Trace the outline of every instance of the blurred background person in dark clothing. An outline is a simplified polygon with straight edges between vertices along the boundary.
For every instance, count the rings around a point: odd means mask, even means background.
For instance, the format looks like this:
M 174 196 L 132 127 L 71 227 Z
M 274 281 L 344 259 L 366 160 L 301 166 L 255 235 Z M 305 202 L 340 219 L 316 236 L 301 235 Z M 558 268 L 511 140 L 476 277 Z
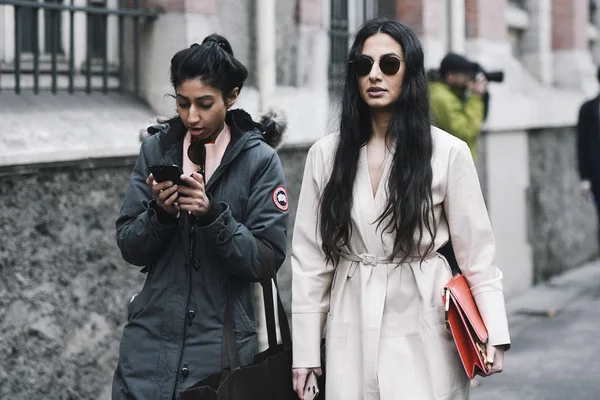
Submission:
M 598 213 L 598 202 L 600 199 L 600 95 L 582 104 L 580 108 L 577 127 L 577 145 L 578 163 L 582 193 L 587 197 L 593 197 L 596 206 L 597 214 L 600 218 L 600 213 Z M 600 83 L 600 68 L 598 68 L 597 77 Z M 600 243 L 600 227 L 598 230 Z

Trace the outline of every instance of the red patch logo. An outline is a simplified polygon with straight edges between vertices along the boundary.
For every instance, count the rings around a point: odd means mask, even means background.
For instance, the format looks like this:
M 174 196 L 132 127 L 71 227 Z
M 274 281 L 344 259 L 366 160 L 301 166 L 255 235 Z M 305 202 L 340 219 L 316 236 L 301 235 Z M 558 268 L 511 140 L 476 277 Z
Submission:
M 274 191 L 272 197 L 273 201 L 277 208 L 281 210 L 282 211 L 287 211 L 289 207 L 287 190 L 282 186 L 278 186 Z

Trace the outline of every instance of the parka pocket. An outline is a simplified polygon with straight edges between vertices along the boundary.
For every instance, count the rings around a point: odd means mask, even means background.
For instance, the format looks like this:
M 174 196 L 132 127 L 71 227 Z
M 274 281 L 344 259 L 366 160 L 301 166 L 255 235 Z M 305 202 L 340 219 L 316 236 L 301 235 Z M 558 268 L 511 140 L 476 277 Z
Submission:
M 246 309 L 239 298 L 235 298 L 234 302 L 236 303 L 236 309 L 239 313 L 239 316 L 242 320 L 246 329 L 246 331 L 252 332 L 256 332 L 257 331 L 257 327 L 255 321 L 254 321 L 250 318 Z M 253 306 L 253 304 L 250 305 Z
M 443 398 L 459 391 L 467 389 L 469 384 L 469 380 L 465 372 L 452 337 L 445 327 L 444 316 L 444 310 L 442 306 L 435 307 L 423 310 L 421 320 L 421 325 L 425 353 L 431 376 L 433 380 L 438 398 Z

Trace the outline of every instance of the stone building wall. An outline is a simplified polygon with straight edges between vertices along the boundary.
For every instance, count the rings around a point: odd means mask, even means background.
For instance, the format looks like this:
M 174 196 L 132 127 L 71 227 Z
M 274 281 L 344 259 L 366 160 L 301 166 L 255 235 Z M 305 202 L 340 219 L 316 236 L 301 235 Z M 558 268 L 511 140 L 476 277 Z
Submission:
M 115 225 L 134 159 L 92 160 L 81 166 L 65 165 L 48 168 L 24 167 L 25 174 L 14 174 L 5 166 L 0 173 L 0 308 L 0 398 L 36 399 L 110 399 L 110 386 L 116 362 L 120 337 L 126 318 L 126 307 L 131 296 L 141 288 L 145 275 L 122 260 L 115 238 Z M 290 224 L 293 222 L 307 148 L 280 150 L 290 192 Z M 280 271 L 282 295 L 288 308 L 290 300 L 289 260 Z
M 528 132 L 530 176 L 530 190 L 528 195 L 530 218 L 529 236 L 533 251 L 534 281 L 538 282 L 590 260 L 598 254 L 597 225 L 596 212 L 592 201 L 583 197 L 580 193 L 576 154 L 576 136 L 574 127 L 532 130 Z

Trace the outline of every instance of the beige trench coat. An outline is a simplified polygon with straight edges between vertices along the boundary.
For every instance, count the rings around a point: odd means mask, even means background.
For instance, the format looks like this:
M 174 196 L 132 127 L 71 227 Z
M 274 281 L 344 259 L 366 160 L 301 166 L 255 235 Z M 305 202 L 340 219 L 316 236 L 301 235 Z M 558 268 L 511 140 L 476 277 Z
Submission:
M 441 298 L 443 285 L 451 278 L 450 269 L 445 259 L 436 252 L 421 263 L 416 258 L 400 265 L 386 262 L 395 241 L 392 234 L 382 234 L 374 222 L 384 209 L 391 161 L 389 156 L 383 177 L 374 197 L 372 193 L 366 157 L 366 146 L 361 150 L 351 215 L 353 233 L 345 255 L 336 267 L 325 262 L 317 222 L 318 200 L 328 179 L 337 142 L 337 135 L 328 135 L 313 145 L 308 154 L 295 224 L 292 253 L 293 287 L 292 311 L 294 367 L 320 367 L 320 342 L 326 321 L 327 400 L 392 400 L 469 399 L 469 382 L 460 362 L 456 349 L 444 326 L 444 314 Z M 465 143 L 445 132 L 432 127 L 434 150 L 432 161 L 433 174 L 432 191 L 437 234 L 434 245 L 435 252 L 446 243 L 451 235 L 456 258 L 468 282 L 488 331 L 491 345 L 510 344 L 503 293 L 502 272 L 494 265 L 495 249 L 494 239 L 471 153 Z M 425 232 L 422 248 L 423 254 L 432 238 Z

